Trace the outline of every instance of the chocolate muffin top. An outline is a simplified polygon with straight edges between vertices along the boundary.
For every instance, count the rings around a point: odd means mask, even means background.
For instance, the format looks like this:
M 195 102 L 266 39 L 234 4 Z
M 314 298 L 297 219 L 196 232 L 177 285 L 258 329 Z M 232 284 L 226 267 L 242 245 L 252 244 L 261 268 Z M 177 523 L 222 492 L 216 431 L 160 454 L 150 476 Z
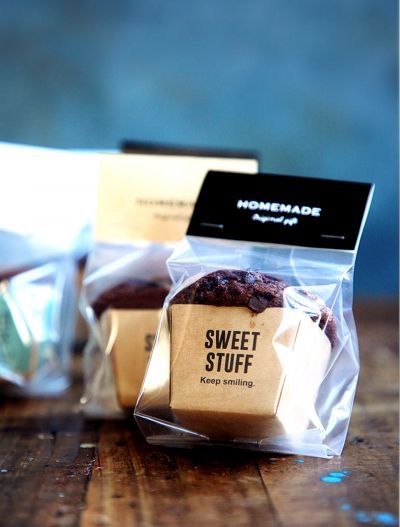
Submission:
M 255 313 L 262 313 L 266 308 L 275 307 L 287 307 L 284 302 L 284 290 L 290 286 L 284 280 L 273 277 L 261 272 L 236 270 L 218 270 L 201 278 L 177 293 L 171 300 L 170 304 L 198 304 L 231 307 L 246 307 Z M 319 327 L 324 331 L 333 346 L 336 340 L 336 325 L 332 312 L 317 295 L 302 289 L 298 292 L 306 305 L 305 310 L 312 320 L 319 323 Z M 308 309 L 311 304 L 313 309 Z
M 92 307 L 98 319 L 104 311 L 109 308 L 118 309 L 160 309 L 163 305 L 164 300 L 168 292 L 167 286 L 159 283 L 136 280 L 127 280 L 116 285 L 102 292 L 93 302 Z

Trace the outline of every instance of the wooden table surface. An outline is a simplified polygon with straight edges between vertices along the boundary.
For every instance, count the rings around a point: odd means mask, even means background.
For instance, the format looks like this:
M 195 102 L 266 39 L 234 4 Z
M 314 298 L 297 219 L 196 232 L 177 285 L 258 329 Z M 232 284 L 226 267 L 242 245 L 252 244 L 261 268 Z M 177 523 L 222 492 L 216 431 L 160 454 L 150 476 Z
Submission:
M 79 381 L 59 399 L 35 400 L 2 400 L 0 417 L 0 526 L 83 526 L 87 527 L 126 526 L 306 526 L 398 525 L 398 427 L 397 422 L 398 348 L 397 313 L 395 304 L 378 302 L 359 306 L 356 312 L 361 350 L 362 370 L 349 433 L 343 455 L 331 460 L 226 450 L 200 449 L 190 451 L 159 448 L 147 445 L 132 422 L 85 419 L 79 411 L 78 404 L 81 388 Z M 331 472 L 347 470 L 349 474 L 339 483 L 326 483 L 320 480 Z

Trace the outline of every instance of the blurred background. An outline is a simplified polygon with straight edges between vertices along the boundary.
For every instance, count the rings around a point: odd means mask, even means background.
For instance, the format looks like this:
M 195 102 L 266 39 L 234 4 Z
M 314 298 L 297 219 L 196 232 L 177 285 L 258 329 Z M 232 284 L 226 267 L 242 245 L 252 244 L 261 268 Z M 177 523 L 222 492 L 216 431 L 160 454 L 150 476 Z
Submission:
M 398 85 L 397 2 L 393 0 L 298 0 L 291 2 L 280 0 L 203 0 L 199 2 L 187 0 L 96 1 L 92 0 L 0 0 L 0 140 L 60 148 L 116 148 L 122 139 L 128 139 L 194 146 L 254 149 L 261 154 L 263 170 L 279 173 L 376 182 L 376 192 L 359 253 L 355 282 L 358 296 L 395 295 L 398 287 L 398 182 Z

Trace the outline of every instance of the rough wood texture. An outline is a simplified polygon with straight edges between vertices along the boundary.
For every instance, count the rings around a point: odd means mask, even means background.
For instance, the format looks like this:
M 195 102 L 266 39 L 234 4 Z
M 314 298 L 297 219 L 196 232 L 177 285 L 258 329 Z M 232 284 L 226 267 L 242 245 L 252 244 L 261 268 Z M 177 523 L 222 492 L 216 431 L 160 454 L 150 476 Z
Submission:
M 27 526 L 62 527 L 81 525 L 85 527 L 128 526 L 289 526 L 305 526 L 396 525 L 398 488 L 397 409 L 397 313 L 395 305 L 383 303 L 378 305 L 361 305 L 357 312 L 362 362 L 362 371 L 351 426 L 343 456 L 329 461 L 310 458 L 298 459 L 292 456 L 272 456 L 250 452 L 201 449 L 190 451 L 161 449 L 147 445 L 133 425 L 118 421 L 85 420 L 76 409 L 81 387 L 78 382 L 68 394 L 57 400 L 3 400 L 0 409 L 0 526 L 5 527 Z M 332 471 L 350 471 L 341 483 L 330 484 L 319 479 Z

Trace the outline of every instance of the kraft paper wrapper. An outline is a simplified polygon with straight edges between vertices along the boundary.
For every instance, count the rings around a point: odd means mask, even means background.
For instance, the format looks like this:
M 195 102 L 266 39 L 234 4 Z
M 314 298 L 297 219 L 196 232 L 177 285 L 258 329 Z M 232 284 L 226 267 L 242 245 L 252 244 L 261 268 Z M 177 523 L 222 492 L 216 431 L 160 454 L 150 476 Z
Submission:
M 151 350 L 158 323 L 161 310 L 155 309 L 108 309 L 101 317 L 100 323 L 107 342 L 107 350 L 111 350 L 111 354 L 118 400 L 121 407 L 126 408 L 133 408 L 136 403 L 141 387 Z
M 88 327 L 86 322 L 82 314 L 78 311 L 76 318 L 75 335 L 75 341 L 78 343 L 85 343 L 88 338 Z M 84 277 L 84 264 L 79 264 L 77 268 L 76 279 L 76 283 L 77 293 L 79 296 L 82 290 L 82 285 Z
M 95 240 L 100 241 L 116 242 L 141 239 L 156 242 L 181 240 L 185 234 L 196 200 L 205 176 L 209 170 L 218 170 L 234 172 L 256 173 L 258 169 L 257 159 L 229 158 L 142 154 L 109 154 L 102 156 L 97 198 L 95 226 Z
M 193 431 L 218 439 L 263 438 L 284 433 L 297 434 L 307 429 L 314 410 L 314 403 L 330 357 L 331 345 L 329 340 L 316 323 L 301 311 L 287 308 L 268 308 L 263 313 L 255 314 L 243 307 L 221 307 L 198 305 L 171 305 L 170 310 L 171 352 L 170 406 L 181 425 Z M 256 349 L 247 351 L 233 351 L 229 345 L 227 349 L 205 348 L 206 334 L 207 329 L 234 331 L 259 332 Z M 237 373 L 205 371 L 207 352 L 249 354 L 253 356 L 246 375 L 242 369 Z M 203 378 L 219 380 L 219 384 L 200 382 Z

